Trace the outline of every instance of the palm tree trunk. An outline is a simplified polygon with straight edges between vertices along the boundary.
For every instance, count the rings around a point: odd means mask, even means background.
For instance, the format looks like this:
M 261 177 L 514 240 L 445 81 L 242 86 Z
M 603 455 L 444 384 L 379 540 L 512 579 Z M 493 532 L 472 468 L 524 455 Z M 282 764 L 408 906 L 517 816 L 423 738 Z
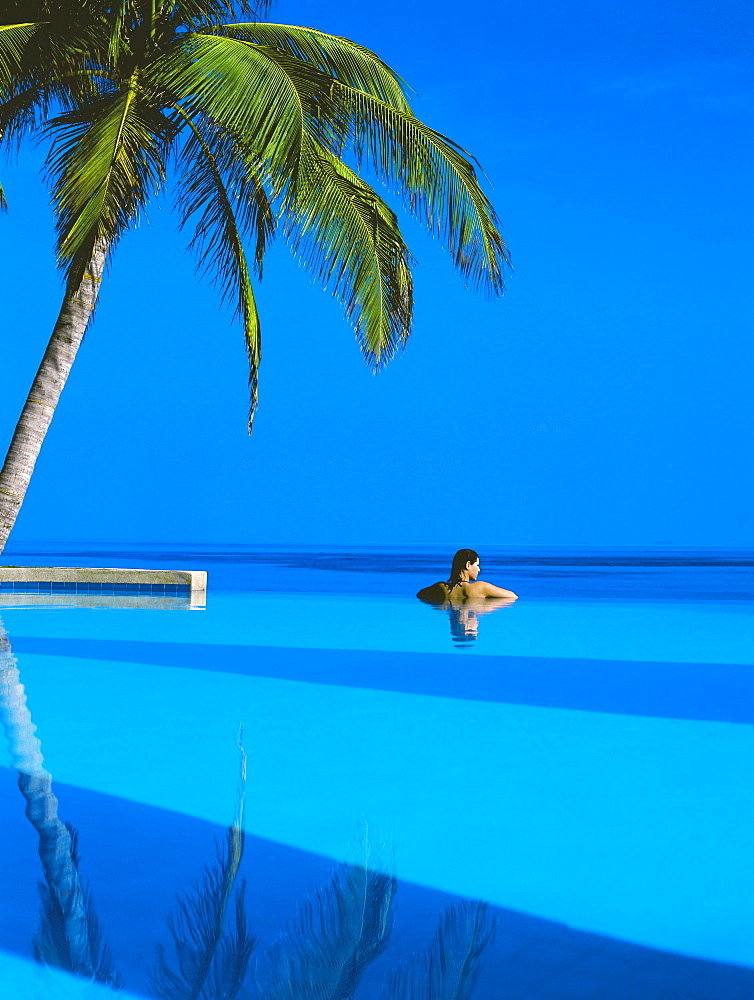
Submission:
M 99 291 L 108 245 L 102 242 L 96 248 L 87 271 L 78 287 L 67 291 L 52 335 L 17 424 L 0 476 L 0 554 L 4 548 L 22 505 L 41 447 L 95 306 Z

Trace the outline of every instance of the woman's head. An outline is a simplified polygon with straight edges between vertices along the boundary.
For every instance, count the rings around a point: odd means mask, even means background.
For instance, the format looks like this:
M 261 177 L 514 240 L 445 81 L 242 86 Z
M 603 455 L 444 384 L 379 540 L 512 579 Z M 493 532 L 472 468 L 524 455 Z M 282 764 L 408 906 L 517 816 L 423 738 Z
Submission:
M 476 578 L 469 573 L 469 569 L 479 562 L 479 555 L 473 550 L 466 548 L 457 551 L 453 558 L 450 577 L 450 581 L 454 583 L 459 581 L 462 577 L 474 579 Z

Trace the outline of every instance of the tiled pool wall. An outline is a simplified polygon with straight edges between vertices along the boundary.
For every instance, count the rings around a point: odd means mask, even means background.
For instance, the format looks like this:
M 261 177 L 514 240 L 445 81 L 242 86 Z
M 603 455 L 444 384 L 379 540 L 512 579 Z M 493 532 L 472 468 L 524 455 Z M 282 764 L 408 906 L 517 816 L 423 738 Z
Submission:
M 107 596 L 130 595 L 172 596 L 190 597 L 192 588 L 187 584 L 145 584 L 123 583 L 19 581 L 0 582 L 0 594 L 49 594 L 53 595 L 74 594 L 91 594 Z

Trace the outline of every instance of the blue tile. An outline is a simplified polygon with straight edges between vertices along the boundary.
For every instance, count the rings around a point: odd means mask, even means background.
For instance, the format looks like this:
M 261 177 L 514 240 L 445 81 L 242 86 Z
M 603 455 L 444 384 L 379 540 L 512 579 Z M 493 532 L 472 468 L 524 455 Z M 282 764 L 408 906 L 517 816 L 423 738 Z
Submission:
M 139 585 L 130 583 L 125 586 L 127 586 L 127 593 L 132 594 L 139 594 Z
M 98 582 L 89 582 L 89 593 L 101 593 L 102 589 L 102 583 Z
M 76 593 L 76 586 L 77 586 L 75 582 L 65 582 L 63 585 L 65 593 Z
M 0 593 L 12 592 L 13 588 L 13 581 L 6 581 L 4 582 L 0 582 Z
M 52 593 L 56 594 L 60 594 L 65 592 L 65 584 L 61 582 L 52 582 Z
M 127 584 L 117 582 L 113 584 L 114 590 L 117 594 L 123 594 L 127 593 Z
M 48 581 L 43 582 L 39 582 L 38 586 L 39 588 L 39 593 L 46 593 L 48 594 L 52 592 L 52 583 Z
M 190 585 L 180 584 L 182 585 L 177 585 L 177 594 L 180 596 L 190 596 L 191 589 Z

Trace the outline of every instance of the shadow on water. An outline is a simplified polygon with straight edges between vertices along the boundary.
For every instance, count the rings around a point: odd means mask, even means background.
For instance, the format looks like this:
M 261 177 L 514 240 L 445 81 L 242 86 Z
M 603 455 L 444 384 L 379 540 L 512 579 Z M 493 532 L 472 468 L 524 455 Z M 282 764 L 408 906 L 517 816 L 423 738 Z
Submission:
M 393 930 L 397 884 L 383 845 L 372 842 L 366 823 L 353 844 L 354 860 L 341 863 L 314 896 L 299 905 L 295 919 L 257 956 L 246 903 L 246 880 L 238 877 L 245 844 L 243 817 L 246 789 L 246 755 L 239 737 L 241 766 L 235 815 L 213 864 L 205 865 L 197 883 L 179 893 L 167 922 L 170 945 L 156 943 L 156 961 L 150 973 L 153 996 L 168 1000 L 347 1000 L 354 995 L 368 966 L 387 950 Z M 28 817 L 38 836 L 38 849 L 45 880 L 40 886 L 41 907 L 38 927 L 30 947 L 36 961 L 118 990 L 125 980 L 115 967 L 95 909 L 92 893 L 80 873 L 76 828 L 60 820 L 51 774 L 47 771 L 10 641 L 0 621 L 0 717 Z M 384 1000 L 467 1000 L 473 992 L 481 957 L 495 930 L 484 903 L 464 901 L 450 905 L 442 915 L 434 938 L 425 949 L 387 971 L 383 991 Z

